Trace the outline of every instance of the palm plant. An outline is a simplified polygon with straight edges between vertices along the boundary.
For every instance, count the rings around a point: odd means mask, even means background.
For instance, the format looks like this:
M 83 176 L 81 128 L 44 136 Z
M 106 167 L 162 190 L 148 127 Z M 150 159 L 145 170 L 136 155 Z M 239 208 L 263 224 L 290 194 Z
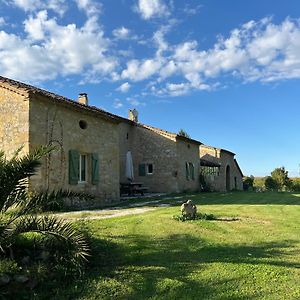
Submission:
M 9 255 L 12 259 L 14 255 L 14 246 L 20 236 L 25 235 L 29 233 L 40 238 L 31 239 L 43 250 L 52 251 L 51 256 L 51 260 L 59 263 L 63 260 L 76 266 L 80 269 L 89 256 L 89 248 L 84 235 L 75 229 L 71 223 L 67 223 L 57 217 L 36 213 L 50 201 L 57 201 L 62 198 L 67 197 L 78 196 L 78 194 L 66 191 L 48 192 L 28 192 L 28 179 L 33 176 L 40 165 L 40 159 L 52 152 L 54 147 L 40 147 L 31 153 L 20 157 L 20 148 L 11 159 L 7 159 L 3 151 L 0 151 L 0 249 L 4 255 Z

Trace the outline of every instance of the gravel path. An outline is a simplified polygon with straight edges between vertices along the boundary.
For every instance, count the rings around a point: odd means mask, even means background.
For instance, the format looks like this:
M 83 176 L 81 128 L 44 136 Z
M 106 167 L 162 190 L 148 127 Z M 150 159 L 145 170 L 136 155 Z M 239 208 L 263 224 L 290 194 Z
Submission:
M 159 208 L 172 206 L 170 203 L 164 203 L 164 201 L 172 199 L 177 199 L 171 204 L 177 203 L 181 203 L 183 197 L 175 197 L 171 198 L 164 198 L 159 200 L 145 201 L 146 202 L 128 204 L 127 206 L 123 208 L 117 207 L 113 207 L 104 209 L 94 210 L 85 210 L 68 212 L 56 214 L 55 215 L 64 219 L 71 220 L 88 220 L 105 219 L 131 215 L 139 214 L 155 210 Z M 147 206 L 151 205 L 152 207 Z

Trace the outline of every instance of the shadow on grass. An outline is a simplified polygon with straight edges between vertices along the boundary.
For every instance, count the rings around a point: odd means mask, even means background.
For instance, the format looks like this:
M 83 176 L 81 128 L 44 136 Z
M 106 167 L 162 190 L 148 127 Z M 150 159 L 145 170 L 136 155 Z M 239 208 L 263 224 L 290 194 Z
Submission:
M 83 278 L 70 284 L 62 283 L 52 288 L 52 292 L 44 298 L 43 291 L 38 291 L 41 297 L 36 299 L 146 299 L 203 299 L 208 298 L 221 299 L 225 295 L 230 295 L 230 299 L 250 299 L 253 295 L 248 293 L 237 297 L 230 292 L 243 279 L 243 274 L 233 276 L 228 269 L 226 275 L 213 274 L 207 278 L 199 276 L 200 272 L 205 272 L 209 264 L 218 263 L 243 264 L 255 266 L 260 265 L 278 266 L 288 268 L 300 268 L 300 263 L 294 263 L 284 260 L 287 254 L 286 249 L 293 246 L 297 242 L 291 241 L 286 241 L 275 243 L 266 243 L 254 245 L 238 245 L 234 246 L 216 245 L 211 245 L 200 239 L 187 234 L 175 234 L 165 238 L 153 238 L 149 236 L 134 235 L 128 236 L 114 236 L 115 243 L 107 240 L 93 239 L 92 244 L 93 257 L 90 262 L 89 268 Z
M 263 192 L 259 193 L 253 192 L 230 192 L 228 193 L 202 193 L 184 194 L 174 195 L 163 197 L 159 199 L 154 200 L 150 200 L 144 203 L 143 207 L 157 207 L 161 206 L 165 204 L 169 206 L 178 206 L 190 199 L 197 205 L 300 205 L 300 194 L 288 192 Z M 132 207 L 139 207 L 144 202 L 140 200 L 136 200 L 132 202 L 123 203 L 117 208 L 128 208 L 128 204 Z

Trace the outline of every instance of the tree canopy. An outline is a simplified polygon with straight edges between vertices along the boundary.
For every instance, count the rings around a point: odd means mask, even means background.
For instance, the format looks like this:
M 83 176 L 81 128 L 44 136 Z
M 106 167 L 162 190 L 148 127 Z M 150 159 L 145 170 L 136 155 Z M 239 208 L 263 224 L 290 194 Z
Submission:
M 188 138 L 190 138 L 190 136 L 184 129 L 180 129 L 178 133 L 178 135 Z

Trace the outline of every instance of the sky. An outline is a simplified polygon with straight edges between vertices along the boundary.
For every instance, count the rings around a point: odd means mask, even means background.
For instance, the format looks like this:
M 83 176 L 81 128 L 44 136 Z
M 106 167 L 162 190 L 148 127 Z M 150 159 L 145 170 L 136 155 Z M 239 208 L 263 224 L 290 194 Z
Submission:
M 4 76 L 46 89 L 75 100 L 80 92 L 88 93 L 90 104 L 127 118 L 128 109 L 137 108 L 140 122 L 174 132 L 184 129 L 191 137 L 209 145 L 226 149 L 234 152 L 244 175 L 266 176 L 276 167 L 285 166 L 291 176 L 299 176 L 300 160 L 300 101 L 300 0 L 253 0 L 249 1 L 233 0 L 69 0 L 0 0 L 0 74 Z

